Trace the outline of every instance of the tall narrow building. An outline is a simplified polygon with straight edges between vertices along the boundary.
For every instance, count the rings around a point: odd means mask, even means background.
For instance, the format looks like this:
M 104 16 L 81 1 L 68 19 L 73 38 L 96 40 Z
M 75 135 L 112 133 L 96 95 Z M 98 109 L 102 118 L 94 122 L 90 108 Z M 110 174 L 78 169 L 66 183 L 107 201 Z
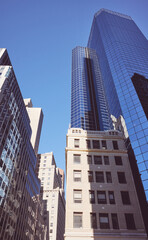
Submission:
M 148 109 L 148 59 L 148 41 L 132 19 L 132 18 L 126 15 L 102 9 L 96 13 L 94 17 L 87 46 L 95 50 L 98 58 L 105 94 L 109 109 L 109 113 L 113 115 L 117 118 L 121 115 L 124 117 L 129 137 L 136 159 L 147 199 L 148 201 Z
M 26 108 L 30 121 L 31 131 L 32 129 L 31 140 L 32 146 L 34 150 L 36 155 L 38 154 L 39 141 L 40 139 L 41 131 L 43 120 L 43 113 L 41 108 L 37 108 L 33 107 L 33 106 L 32 102 L 30 98 L 26 99 L 24 99 L 24 101 Z
M 14 240 L 39 239 L 37 240 L 44 239 L 44 225 L 42 218 L 38 219 L 37 218 L 39 206 L 38 202 L 38 198 L 40 191 L 40 182 L 35 173 L 36 157 L 30 141 L 31 133 L 30 121 L 25 107 L 21 92 L 16 79 L 12 66 L 9 66 L 10 62 L 6 49 L 0 49 L 0 122 L 0 239 L 5 240 Z M 36 229 L 38 230 L 38 234 L 36 234 Z
M 56 165 L 56 164 L 53 153 L 52 152 L 50 153 L 38 154 L 38 158 L 36 169 L 39 179 L 40 177 L 42 189 L 42 194 L 41 192 L 44 202 L 44 218 L 47 224 L 48 230 L 48 238 L 46 239 L 55 240 L 63 240 L 64 238 L 65 222 L 65 207 L 64 188 L 63 190 L 64 182 L 64 173 L 62 169 L 59 170 Z
M 88 130 L 103 130 L 110 129 L 112 126 L 111 120 L 109 116 L 108 108 L 103 86 L 102 78 L 99 64 L 97 56 L 95 50 L 83 47 L 76 47 L 72 52 L 72 75 L 71 108 L 71 127 L 75 127 L 82 128 Z

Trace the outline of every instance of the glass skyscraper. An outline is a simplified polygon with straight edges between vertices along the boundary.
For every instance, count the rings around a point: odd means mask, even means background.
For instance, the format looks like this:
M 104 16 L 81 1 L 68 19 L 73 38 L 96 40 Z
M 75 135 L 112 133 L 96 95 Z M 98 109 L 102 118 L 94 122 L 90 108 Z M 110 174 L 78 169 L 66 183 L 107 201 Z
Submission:
M 112 124 L 110 120 L 109 115 L 108 107 L 104 91 L 100 68 L 97 56 L 95 50 L 89 48 L 81 47 L 75 47 L 72 52 L 72 83 L 71 106 L 71 127 L 82 128 L 86 130 L 106 130 L 111 128 Z
M 95 14 L 89 38 L 87 47 L 94 50 L 98 60 L 99 71 L 101 75 L 100 79 L 94 81 L 100 81 L 103 87 L 101 90 L 103 96 L 104 93 L 104 108 L 106 108 L 108 112 L 105 117 L 106 121 L 110 123 L 110 115 L 112 114 L 117 118 L 121 115 L 124 117 L 126 124 L 131 144 L 134 152 L 141 177 L 146 195 L 148 200 L 148 107 L 147 103 L 148 97 L 148 41 L 134 22 L 129 16 L 103 9 L 102 9 Z M 78 87 L 81 82 L 81 78 L 78 79 L 78 76 L 72 74 L 72 79 L 76 78 L 74 83 L 72 83 L 72 91 L 75 84 L 75 91 L 78 91 Z M 104 120 L 101 113 L 98 112 L 100 127 L 101 130 L 106 130 L 102 123 Z M 82 76 L 79 72 L 79 67 L 77 67 L 77 75 Z M 83 56 L 80 61 L 77 60 L 82 66 Z M 73 104 L 74 100 L 72 99 L 72 112 L 74 109 Z M 77 126 L 71 121 L 73 127 L 79 127 Z M 77 96 L 72 93 L 72 97 L 74 98 Z M 100 95 L 95 98 L 99 101 Z M 78 106 L 76 99 L 74 103 Z M 79 108 L 81 107 L 81 103 L 79 102 Z M 87 96 L 83 96 L 84 99 Z M 72 116 L 74 115 L 73 111 Z M 74 69 L 73 65 L 72 69 Z M 94 87 L 96 89 L 95 84 Z M 109 127 L 111 127 L 109 123 Z

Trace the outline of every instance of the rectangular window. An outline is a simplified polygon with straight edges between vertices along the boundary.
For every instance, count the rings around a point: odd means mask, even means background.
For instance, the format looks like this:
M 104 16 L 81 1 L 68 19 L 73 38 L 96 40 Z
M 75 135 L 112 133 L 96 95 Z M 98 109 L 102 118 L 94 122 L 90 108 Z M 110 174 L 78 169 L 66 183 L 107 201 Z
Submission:
M 86 148 L 89 149 L 91 148 L 91 144 L 90 140 L 86 140 Z
M 91 155 L 87 155 L 87 162 L 88 164 L 92 164 L 92 156 Z
M 130 201 L 129 192 L 125 191 L 121 191 L 122 204 L 123 203 L 125 205 L 130 205 Z
M 94 164 L 101 165 L 102 165 L 102 157 L 100 156 L 96 156 L 95 154 L 94 159 Z
M 90 214 L 91 228 L 96 229 L 97 227 L 97 222 L 96 213 L 90 213 Z
M 112 222 L 113 229 L 119 229 L 119 226 L 117 214 L 113 213 L 111 214 Z
M 73 162 L 77 164 L 80 164 L 80 161 L 81 155 L 77 154 L 74 154 L 73 157 Z
M 89 194 L 90 203 L 93 204 L 95 203 L 95 192 L 91 190 L 90 189 Z
M 109 229 L 110 228 L 109 223 L 109 221 L 108 214 L 104 213 L 100 213 L 99 216 L 100 228 L 103 229 Z
M 104 163 L 105 165 L 109 165 L 109 157 L 108 156 L 104 156 Z
M 119 183 L 123 184 L 126 183 L 125 173 L 123 172 L 117 172 L 118 178 Z
M 107 145 L 105 140 L 102 140 L 102 149 L 107 149 Z
M 79 170 L 74 170 L 73 174 L 74 182 L 81 182 L 81 171 Z
M 118 165 L 123 165 L 121 156 L 115 156 L 115 164 Z
M 88 180 L 89 182 L 93 182 L 94 181 L 93 176 L 93 171 L 88 171 Z
M 104 191 L 97 191 L 97 194 L 98 204 L 106 204 L 107 203 L 106 196 L 106 192 Z
M 118 150 L 119 149 L 118 146 L 118 142 L 117 141 L 113 141 L 113 148 L 114 150 Z
M 91 141 L 93 142 L 93 149 L 100 149 L 100 144 L 99 140 L 95 140 Z
M 127 227 L 127 229 L 132 229 L 130 230 L 134 229 L 132 230 L 136 229 L 135 223 L 134 219 L 133 214 L 125 214 L 125 218 Z
M 75 148 L 79 148 L 79 139 L 74 139 L 74 146 Z
M 82 190 L 73 190 L 73 195 L 74 203 L 81 203 L 82 201 Z
M 108 193 L 109 199 L 110 204 L 115 204 L 115 200 L 114 193 L 113 191 L 109 191 Z
M 103 172 L 95 172 L 96 180 L 96 182 L 103 183 L 104 183 L 104 176 Z
M 73 215 L 73 227 L 76 228 L 82 228 L 82 212 L 74 212 Z
M 107 183 L 112 183 L 112 181 L 111 172 L 106 172 L 106 179 Z

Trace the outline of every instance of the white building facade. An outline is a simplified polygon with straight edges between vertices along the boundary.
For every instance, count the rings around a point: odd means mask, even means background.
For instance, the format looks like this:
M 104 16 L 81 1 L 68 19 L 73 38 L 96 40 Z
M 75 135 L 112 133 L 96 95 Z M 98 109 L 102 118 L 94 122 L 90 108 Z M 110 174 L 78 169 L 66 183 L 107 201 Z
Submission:
M 81 129 L 72 128 L 68 130 L 67 138 L 66 157 L 66 174 L 67 178 L 66 207 L 66 217 L 65 240 L 77 240 L 108 239 L 112 240 L 117 239 L 139 239 L 137 240 L 147 239 L 144 226 L 132 175 L 126 148 L 122 134 L 117 131 L 107 131 L 103 132 L 95 131 L 88 131 Z

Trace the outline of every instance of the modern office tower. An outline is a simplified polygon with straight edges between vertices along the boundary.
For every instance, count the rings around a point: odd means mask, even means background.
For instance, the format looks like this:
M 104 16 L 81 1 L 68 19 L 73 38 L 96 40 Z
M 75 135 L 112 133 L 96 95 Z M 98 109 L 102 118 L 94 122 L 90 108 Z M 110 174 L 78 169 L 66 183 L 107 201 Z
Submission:
M 72 52 L 72 81 L 71 104 L 71 127 L 82 128 L 88 130 L 93 130 L 110 129 L 112 126 L 111 120 L 109 116 L 109 113 L 105 95 L 103 85 L 98 59 L 95 50 L 83 47 L 76 47 Z
M 148 201 L 148 110 L 148 66 L 148 41 L 134 22 L 129 16 L 103 9 L 102 9 L 95 14 L 87 46 L 95 50 L 98 58 L 105 93 L 108 104 L 110 114 L 111 114 L 117 118 L 121 115 L 124 117 L 130 140 L 137 162 L 147 199 Z
M 66 175 L 67 179 L 66 208 L 66 219 L 65 240 L 78 240 L 83 239 L 87 240 L 96 239 L 111 239 L 109 240 L 122 239 L 141 240 L 147 238 L 138 200 L 132 175 L 127 152 L 122 133 L 113 130 L 105 131 L 88 131 L 78 128 L 72 128 L 68 130 L 66 152 Z
M 29 118 L 24 103 L 16 78 L 13 70 L 11 66 L 5 66 L 5 63 L 10 60 L 6 54 L 6 50 L 0 49 L 0 60 L 1 64 L 0 69 L 0 239 L 5 240 L 11 239 L 20 240 L 33 239 L 36 234 L 36 213 L 37 207 L 36 200 L 38 197 L 40 190 L 40 183 L 35 173 L 36 159 L 32 146 L 30 142 L 31 130 L 29 122 Z M 42 231 L 39 236 L 35 236 L 37 240 L 41 239 L 40 237 L 44 235 L 44 227 L 39 229 Z M 40 219 L 38 223 L 42 224 Z M 5 58 L 2 57 L 4 53 Z
M 53 153 L 52 152 L 50 153 L 38 154 L 38 158 L 36 170 L 41 181 L 41 185 L 43 188 L 42 196 L 43 194 L 43 200 L 45 201 L 44 212 L 44 219 L 46 220 L 48 228 L 49 238 L 51 240 L 63 240 L 64 238 L 65 224 L 65 204 L 63 184 L 63 178 L 60 176 L 62 175 L 63 176 L 63 172 L 62 174 L 61 173 L 62 170 L 58 171 L 60 170 L 56 167 L 56 165 Z
M 38 151 L 39 143 L 41 132 L 42 125 L 43 119 L 43 113 L 41 108 L 34 108 L 32 104 L 32 102 L 30 98 L 26 99 L 24 99 L 25 107 L 26 105 L 26 110 L 27 110 L 30 121 L 31 130 L 32 130 L 31 138 L 31 142 L 36 155 L 37 155 Z

